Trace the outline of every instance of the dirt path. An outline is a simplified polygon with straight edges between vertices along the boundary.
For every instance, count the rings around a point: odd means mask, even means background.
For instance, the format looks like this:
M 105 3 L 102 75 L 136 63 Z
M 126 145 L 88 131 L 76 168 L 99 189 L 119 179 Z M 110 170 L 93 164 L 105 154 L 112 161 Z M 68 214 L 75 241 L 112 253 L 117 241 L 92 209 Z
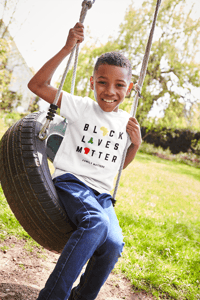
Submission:
M 24 240 L 19 240 L 15 237 L 10 237 L 0 244 L 0 300 L 36 300 L 40 290 L 44 285 L 49 275 L 53 269 L 59 256 L 59 255 L 53 253 L 43 249 L 40 250 L 36 247 L 32 247 Z M 136 300 L 152 300 L 153 298 L 145 293 L 134 294 L 131 288 L 131 286 L 127 279 L 118 274 L 111 274 L 105 284 L 102 288 L 96 300 L 113 300 L 117 299 Z

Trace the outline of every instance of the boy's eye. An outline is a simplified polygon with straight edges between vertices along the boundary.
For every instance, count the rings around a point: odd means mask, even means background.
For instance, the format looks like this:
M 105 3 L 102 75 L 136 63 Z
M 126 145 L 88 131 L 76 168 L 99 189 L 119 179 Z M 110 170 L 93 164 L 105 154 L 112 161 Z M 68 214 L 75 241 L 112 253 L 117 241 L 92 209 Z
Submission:
M 97 83 L 102 84 L 106 84 L 106 82 L 104 81 L 100 81 Z
M 118 87 L 125 87 L 125 85 L 123 84 L 117 84 Z

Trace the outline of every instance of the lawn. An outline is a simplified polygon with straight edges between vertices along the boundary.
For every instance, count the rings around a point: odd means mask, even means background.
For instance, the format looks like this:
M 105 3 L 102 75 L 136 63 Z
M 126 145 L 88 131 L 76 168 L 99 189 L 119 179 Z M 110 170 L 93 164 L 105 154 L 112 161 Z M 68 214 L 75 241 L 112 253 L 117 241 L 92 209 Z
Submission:
M 121 271 L 130 279 L 135 290 L 143 289 L 149 291 L 154 295 L 164 299 L 175 299 L 200 300 L 200 294 L 200 179 L 200 169 L 173 161 L 169 161 L 147 154 L 139 152 L 136 157 L 135 161 L 123 171 L 117 196 L 116 212 L 124 234 L 125 246 L 123 254 L 116 267 L 116 272 Z M 10 210 L 0 186 L 0 238 L 4 239 L 9 234 L 13 234 L 25 238 L 31 239 L 20 225 Z M 0 127 L 0 137 L 5 128 Z
M 163 295 L 176 299 L 200 299 L 200 185 L 200 169 L 188 166 L 180 163 L 167 161 L 147 154 L 138 153 L 137 157 L 132 165 L 131 165 L 123 172 L 117 198 L 116 210 L 123 232 L 126 245 L 123 257 L 118 264 L 118 268 L 122 270 L 129 278 L 135 287 L 150 291 L 155 295 Z
M 6 126 L 1 118 L 2 117 L 0 113 L 0 140 L 7 128 L 7 126 Z

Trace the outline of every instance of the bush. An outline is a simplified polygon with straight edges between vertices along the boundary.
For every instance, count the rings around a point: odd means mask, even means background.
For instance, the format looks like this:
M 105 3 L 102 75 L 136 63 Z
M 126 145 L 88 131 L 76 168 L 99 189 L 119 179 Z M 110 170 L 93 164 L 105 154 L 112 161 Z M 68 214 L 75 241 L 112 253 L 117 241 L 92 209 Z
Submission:
M 4 120 L 5 124 L 9 127 L 11 126 L 19 120 L 25 116 L 25 114 L 21 114 L 16 112 L 13 112 L 9 113 L 4 116 Z
M 152 144 L 156 147 L 163 147 L 161 148 L 165 150 L 169 148 L 172 154 L 177 154 L 181 152 L 186 153 L 192 151 L 192 153 L 197 154 L 195 155 L 200 155 L 200 132 L 196 132 L 196 133 L 189 130 L 183 129 L 172 129 L 162 128 L 160 129 L 156 128 L 148 130 L 147 126 L 141 128 L 142 136 L 144 141 L 150 144 Z
M 143 142 L 140 147 L 139 151 L 143 153 L 151 154 L 159 157 L 164 159 L 171 160 L 187 164 L 188 165 L 200 168 L 200 157 L 191 151 L 190 151 L 186 153 L 181 152 L 177 154 L 175 154 L 171 153 L 170 149 L 168 148 L 164 150 L 161 146 L 157 147 L 156 148 L 153 144 L 149 144 L 145 142 Z

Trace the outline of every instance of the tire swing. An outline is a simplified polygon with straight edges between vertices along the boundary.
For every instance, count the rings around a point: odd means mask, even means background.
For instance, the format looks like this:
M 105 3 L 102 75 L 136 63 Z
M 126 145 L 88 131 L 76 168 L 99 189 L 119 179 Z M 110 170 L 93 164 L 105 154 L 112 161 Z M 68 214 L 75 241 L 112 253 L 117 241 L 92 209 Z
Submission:
M 65 213 L 59 204 L 55 188 L 52 182 L 47 160 L 47 148 L 48 138 L 46 143 L 38 138 L 38 135 L 45 118 L 44 113 L 33 113 L 14 124 L 4 135 L 1 141 L 0 148 L 0 178 L 2 187 L 6 198 L 9 205 L 19 222 L 32 238 L 41 245 L 49 250 L 61 251 L 71 234 L 73 229 Z
M 8 129 L 0 142 L 0 181 L 7 201 L 16 218 L 28 234 L 38 243 L 48 250 L 56 252 L 61 252 L 75 228 L 71 222 L 60 204 L 49 170 L 47 158 L 53 161 L 57 151 L 62 141 L 67 125 L 67 121 L 54 113 L 58 106 L 52 104 L 46 117 L 46 112 L 39 112 L 33 113 L 25 117 Z M 55 101 L 57 103 L 66 76 L 76 49 L 74 71 L 71 92 L 72 94 L 74 89 L 76 67 L 78 58 L 79 45 L 77 44 L 72 51 L 65 70 L 62 79 Z M 85 0 L 82 4 L 82 8 L 79 21 L 83 23 L 88 10 L 96 0 L 90 1 Z
M 20 120 L 7 130 L 0 142 L 0 179 L 3 190 L 8 203 L 16 218 L 28 234 L 38 243 L 48 250 L 60 253 L 73 232 L 76 228 L 71 222 L 59 202 L 54 185 L 52 181 L 47 159 L 53 161 L 57 151 L 62 141 L 67 125 L 67 121 L 55 114 L 57 107 L 56 105 L 60 95 L 71 61 L 76 50 L 71 92 L 73 95 L 75 80 L 77 63 L 78 59 L 79 45 L 77 44 L 72 51 L 64 73 L 53 104 L 51 104 L 48 114 L 39 112 L 33 113 Z M 156 21 L 161 0 L 157 0 L 157 3 L 151 30 L 144 56 L 141 70 L 136 88 L 136 96 L 131 111 L 131 115 L 135 116 L 138 101 L 146 72 Z M 80 22 L 83 23 L 88 9 L 90 9 L 95 0 L 91 1 L 83 0 L 80 18 Z M 128 146 L 128 141 L 124 152 L 113 196 L 115 198 Z

